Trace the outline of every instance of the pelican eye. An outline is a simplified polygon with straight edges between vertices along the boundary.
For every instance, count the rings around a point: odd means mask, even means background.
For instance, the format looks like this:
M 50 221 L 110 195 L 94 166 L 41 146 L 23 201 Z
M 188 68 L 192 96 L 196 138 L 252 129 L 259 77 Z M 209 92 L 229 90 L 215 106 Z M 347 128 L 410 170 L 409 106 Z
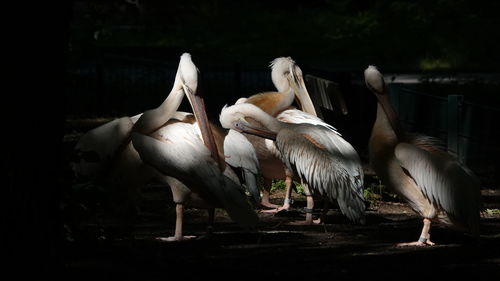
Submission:
M 240 121 L 236 121 L 234 125 L 235 129 L 242 131 L 243 131 L 245 127 L 244 122 L 243 122 L 239 120 Z

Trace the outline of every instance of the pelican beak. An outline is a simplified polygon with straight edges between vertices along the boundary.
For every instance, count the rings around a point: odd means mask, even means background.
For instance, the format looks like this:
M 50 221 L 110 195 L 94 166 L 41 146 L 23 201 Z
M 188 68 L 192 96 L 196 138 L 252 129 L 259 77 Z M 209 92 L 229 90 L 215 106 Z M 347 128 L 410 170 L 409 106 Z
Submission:
M 218 163 L 220 168 L 222 169 L 224 165 L 222 161 L 219 156 L 218 151 L 213 134 L 211 130 L 206 111 L 203 97 L 199 93 L 199 89 L 196 94 L 190 87 L 183 83 L 183 89 L 193 110 L 193 113 L 197 121 L 202 137 L 204 143 L 211 153 L 213 159 Z
M 233 125 L 233 126 L 237 131 L 249 134 L 268 139 L 275 141 L 276 139 L 277 134 L 271 131 L 264 129 L 252 126 L 247 122 L 243 120 L 237 120 Z
M 288 80 L 294 92 L 296 99 L 295 99 L 302 111 L 317 116 L 316 111 L 309 94 L 305 85 L 303 77 L 300 69 L 292 69 L 291 72 L 291 79 Z

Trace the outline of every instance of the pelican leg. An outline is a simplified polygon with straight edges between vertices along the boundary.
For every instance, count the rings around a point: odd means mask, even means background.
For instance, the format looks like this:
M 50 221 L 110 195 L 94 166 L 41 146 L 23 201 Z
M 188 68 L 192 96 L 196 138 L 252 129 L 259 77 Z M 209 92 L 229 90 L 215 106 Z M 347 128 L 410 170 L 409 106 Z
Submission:
M 329 208 L 329 202 L 326 200 L 325 199 L 322 212 L 320 218 L 312 221 L 316 224 L 319 224 L 325 221 L 327 212 L 328 212 Z
M 270 210 L 265 210 L 261 212 L 270 213 L 277 213 L 277 212 L 285 210 L 285 211 L 289 210 L 291 202 L 292 202 L 291 197 L 292 187 L 293 181 L 292 176 L 288 173 L 286 172 L 285 182 L 286 192 L 284 202 L 282 207 L 278 206 L 274 209 Z
M 293 180 L 292 181 L 292 176 L 288 175 L 287 175 L 285 179 L 286 192 L 284 202 L 282 207 L 278 208 L 278 211 L 285 210 L 289 210 L 290 206 L 292 202 L 291 196 Z
M 262 194 L 261 202 L 260 205 L 273 210 L 266 210 L 262 212 L 276 212 L 276 208 L 277 210 L 279 207 L 279 206 L 270 202 L 270 191 L 272 187 L 272 179 L 266 178 L 264 178 L 264 184 Z
M 169 242 L 186 240 L 195 238 L 195 236 L 184 236 L 182 235 L 183 231 L 182 226 L 183 228 L 183 217 L 184 205 L 181 203 L 176 203 L 176 224 L 174 234 L 174 236 L 168 237 L 162 237 L 156 238 L 159 240 Z
M 309 188 L 307 184 L 302 183 L 306 197 L 306 207 L 305 209 L 306 217 L 304 221 L 296 221 L 289 223 L 292 225 L 309 225 L 316 224 L 316 221 L 313 220 L 312 211 L 313 213 L 314 204 L 314 200 Z
M 430 232 L 429 234 L 431 224 L 431 220 L 427 218 L 423 218 L 423 226 L 419 240 L 414 242 L 399 243 L 396 245 L 401 247 L 408 246 L 428 246 L 426 245 L 432 246 L 436 244 L 430 241 Z

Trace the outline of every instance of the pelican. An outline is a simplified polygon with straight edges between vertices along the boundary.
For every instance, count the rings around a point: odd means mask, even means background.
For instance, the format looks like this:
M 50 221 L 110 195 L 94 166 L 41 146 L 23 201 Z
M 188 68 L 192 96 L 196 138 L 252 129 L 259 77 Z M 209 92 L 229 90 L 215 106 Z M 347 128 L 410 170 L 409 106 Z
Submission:
M 140 199 L 140 188 L 154 180 L 156 173 L 142 162 L 138 154 L 128 140 L 132 127 L 141 114 L 130 117 L 123 117 L 112 120 L 89 131 L 80 138 L 75 146 L 73 155 L 70 164 L 77 181 L 88 181 L 106 186 L 110 193 L 110 204 L 111 209 L 117 217 L 124 220 L 127 224 L 133 222 L 129 220 L 139 213 L 138 206 Z
M 375 66 L 368 66 L 364 72 L 365 82 L 369 90 L 373 92 L 378 100 L 376 120 L 374 124 L 369 142 L 369 152 L 371 165 L 384 184 L 400 196 L 417 213 L 423 218 L 423 227 L 418 241 L 398 244 L 400 246 L 413 246 L 435 245 L 430 239 L 430 229 L 432 221 L 437 221 L 463 229 L 469 230 L 477 235 L 478 231 L 481 205 L 479 183 L 475 175 L 466 167 L 460 163 L 451 155 L 442 150 L 435 139 L 427 136 L 416 135 L 407 133 L 401 128 L 396 114 L 389 102 L 388 91 L 382 75 Z
M 295 62 L 291 57 L 278 57 L 271 62 L 270 67 L 272 68 L 271 75 L 273 83 L 278 91 L 259 93 L 246 98 L 240 98 L 235 104 L 243 103 L 254 104 L 270 115 L 288 121 L 285 117 L 279 115 L 288 112 L 288 116 L 301 112 L 290 107 L 295 99 L 303 111 L 316 116 L 316 111 L 305 86 L 300 67 Z M 273 179 L 284 179 L 287 190 L 291 188 L 292 182 L 291 171 L 287 171 L 282 161 L 275 154 L 274 141 L 253 136 L 247 136 L 256 149 L 264 181 L 264 185 L 262 194 L 261 205 L 273 209 L 269 211 L 272 212 L 290 208 L 290 194 L 285 198 L 283 206 L 276 205 L 269 202 L 270 191 Z
M 321 196 L 328 200 L 337 202 L 343 214 L 356 223 L 364 223 L 364 213 L 365 207 L 363 195 L 363 172 L 358 154 L 351 145 L 342 138 L 338 133 L 327 126 L 304 123 L 288 123 L 280 121 L 253 104 L 242 103 L 223 108 L 220 114 L 220 122 L 224 128 L 228 128 L 274 140 L 281 160 L 290 172 L 299 177 L 304 188 L 307 198 L 306 218 L 303 224 L 313 224 L 312 211 L 314 204 L 312 194 Z
M 244 169 L 247 186 L 250 190 L 257 190 L 255 177 L 258 167 L 251 165 L 257 162 L 254 150 L 248 149 L 253 147 L 237 132 L 225 132 L 217 131 L 214 126 L 209 124 L 205 111 L 203 99 L 197 92 L 198 70 L 192 61 L 188 53 L 182 55 L 172 91 L 160 107 L 145 112 L 134 125 L 131 136 L 133 145 L 139 154 L 142 161 L 154 168 L 160 175 L 164 176 L 172 191 L 174 201 L 176 205 L 176 227 L 174 236 L 161 240 L 174 241 L 192 238 L 182 235 L 183 211 L 185 202 L 201 208 L 224 208 L 232 219 L 248 229 L 256 226 L 258 218 L 249 202 L 237 175 L 226 162 Z M 176 111 L 185 93 L 193 109 L 194 115 Z

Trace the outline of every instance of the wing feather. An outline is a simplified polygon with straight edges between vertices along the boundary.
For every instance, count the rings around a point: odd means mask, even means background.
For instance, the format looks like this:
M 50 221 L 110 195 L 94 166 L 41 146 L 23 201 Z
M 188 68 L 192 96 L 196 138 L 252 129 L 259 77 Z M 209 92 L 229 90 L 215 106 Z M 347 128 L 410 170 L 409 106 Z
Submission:
M 260 169 L 256 152 L 254 147 L 244 135 L 234 130 L 229 130 L 229 131 L 224 140 L 224 148 L 225 160 L 229 165 L 243 169 L 244 177 L 246 186 L 255 201 L 256 202 L 260 202 L 260 190 L 257 184 L 257 178 Z
M 289 123 L 296 123 L 294 124 L 306 123 L 315 125 L 319 125 L 327 128 L 339 135 L 340 135 L 336 128 L 320 119 L 319 117 L 313 115 L 302 111 L 297 109 L 287 109 L 279 114 L 276 118 L 281 121 Z
M 312 191 L 326 197 L 330 200 L 336 200 L 341 210 L 348 218 L 357 223 L 364 223 L 364 214 L 365 206 L 363 196 L 363 173 L 359 157 L 353 148 L 338 135 L 325 127 L 304 124 L 304 126 L 294 127 L 296 129 L 281 129 L 277 137 L 276 144 L 282 155 L 282 159 L 285 164 L 297 174 L 304 183 L 308 184 Z M 324 149 L 312 143 L 309 138 L 303 135 L 307 134 L 325 147 Z M 333 144 L 330 142 L 337 142 L 340 144 Z

